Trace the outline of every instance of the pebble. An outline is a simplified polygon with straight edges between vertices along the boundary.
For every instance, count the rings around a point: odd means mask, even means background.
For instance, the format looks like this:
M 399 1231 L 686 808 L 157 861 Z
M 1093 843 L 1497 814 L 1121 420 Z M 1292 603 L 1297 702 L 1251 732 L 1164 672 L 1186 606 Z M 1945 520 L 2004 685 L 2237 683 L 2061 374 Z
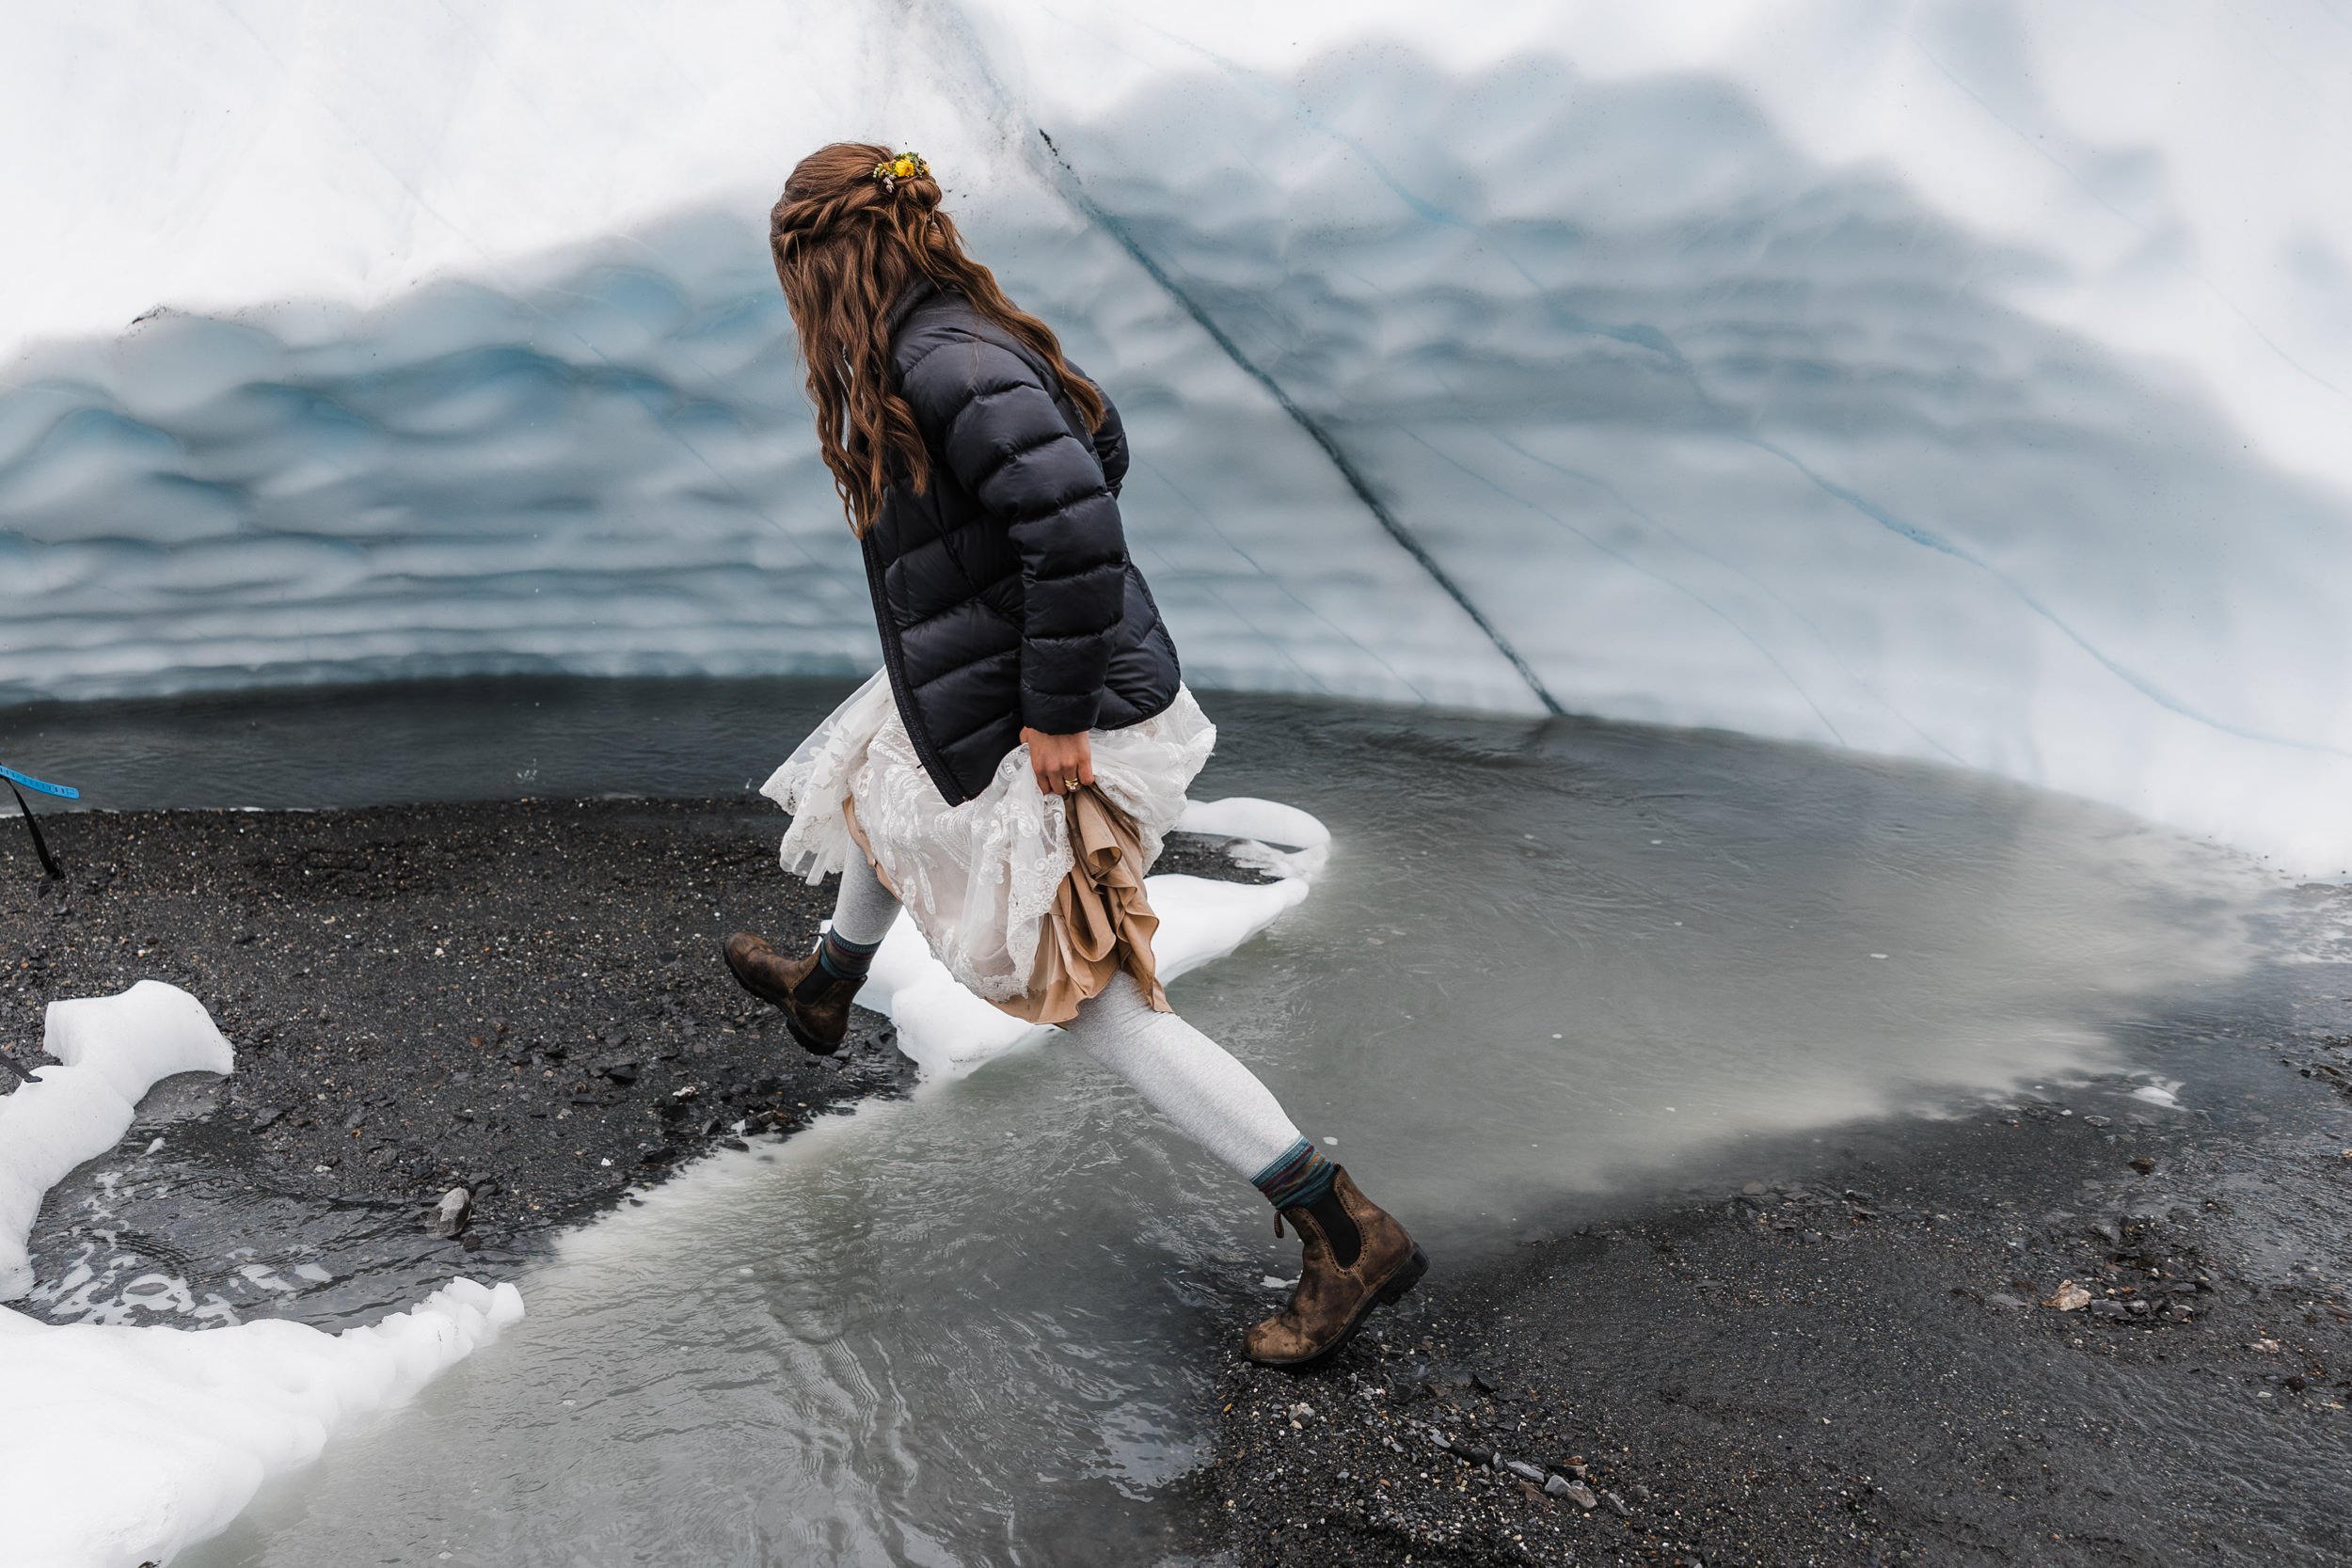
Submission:
M 1526 1481 L 1538 1485 L 1545 1483 L 1550 1477 L 1541 1467 L 1521 1460 L 1504 1461 L 1505 1469 Z

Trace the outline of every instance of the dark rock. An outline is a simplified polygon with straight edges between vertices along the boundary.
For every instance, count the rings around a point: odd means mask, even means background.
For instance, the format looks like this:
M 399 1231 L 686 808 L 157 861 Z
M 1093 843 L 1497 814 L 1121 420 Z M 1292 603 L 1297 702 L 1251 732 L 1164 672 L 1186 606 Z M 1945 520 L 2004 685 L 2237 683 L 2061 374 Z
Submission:
M 1612 1513 L 1621 1518 L 1629 1517 L 1631 1510 L 1614 1491 L 1604 1491 L 1599 1494 L 1599 1500 L 1606 1505 Z
M 446 1238 L 455 1238 L 465 1230 L 471 1215 L 472 1197 L 465 1188 L 457 1187 L 446 1193 L 436 1207 L 432 1226 L 437 1235 Z
M 2129 1163 L 2132 1168 L 2140 1174 L 2145 1175 L 2152 1173 L 2155 1167 L 2155 1162 L 2151 1158 L 2144 1156 L 2136 1156 Z
M 601 1070 L 603 1076 L 615 1085 L 626 1086 L 635 1084 L 640 1077 L 640 1065 L 635 1062 L 616 1062 L 606 1065 Z
M 1540 1467 L 1522 1460 L 1504 1460 L 1504 1468 L 1531 1483 L 1541 1484 L 1549 1479 L 1546 1472 Z

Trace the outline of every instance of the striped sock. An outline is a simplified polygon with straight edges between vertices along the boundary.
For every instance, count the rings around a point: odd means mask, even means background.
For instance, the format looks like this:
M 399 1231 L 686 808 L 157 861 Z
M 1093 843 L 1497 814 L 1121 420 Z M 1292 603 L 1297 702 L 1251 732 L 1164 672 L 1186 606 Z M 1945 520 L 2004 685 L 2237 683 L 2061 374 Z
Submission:
M 1285 1152 L 1252 1178 L 1253 1183 L 1278 1211 L 1312 1204 L 1329 1193 L 1337 1167 L 1316 1150 L 1305 1137 L 1301 1137 Z
M 836 980 L 862 981 L 869 973 L 873 957 L 882 942 L 860 943 L 850 940 L 831 928 L 821 935 L 817 951 L 820 967 Z

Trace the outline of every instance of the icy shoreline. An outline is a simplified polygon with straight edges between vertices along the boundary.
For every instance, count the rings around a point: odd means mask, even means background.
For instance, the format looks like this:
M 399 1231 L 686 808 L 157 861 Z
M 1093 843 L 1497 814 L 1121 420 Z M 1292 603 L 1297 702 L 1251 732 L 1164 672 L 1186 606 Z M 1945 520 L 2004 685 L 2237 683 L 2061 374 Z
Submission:
M 456 1279 L 407 1311 L 334 1336 L 297 1323 L 263 1320 L 198 1333 L 167 1325 L 50 1324 L 0 1307 L 0 1560 L 49 1568 L 124 1568 L 168 1560 L 183 1547 L 217 1532 L 246 1506 L 262 1481 L 312 1461 L 339 1425 L 365 1413 L 396 1405 L 525 1315 L 516 1289 Z M 24 1243 L 44 1193 L 72 1168 L 110 1149 L 132 1122 L 135 1105 L 158 1082 L 183 1072 L 233 1072 L 233 1053 L 199 1001 L 179 989 L 145 979 L 119 995 L 53 1003 L 42 1049 L 59 1062 L 0 1101 L 0 1298 L 22 1296 L 33 1280 Z

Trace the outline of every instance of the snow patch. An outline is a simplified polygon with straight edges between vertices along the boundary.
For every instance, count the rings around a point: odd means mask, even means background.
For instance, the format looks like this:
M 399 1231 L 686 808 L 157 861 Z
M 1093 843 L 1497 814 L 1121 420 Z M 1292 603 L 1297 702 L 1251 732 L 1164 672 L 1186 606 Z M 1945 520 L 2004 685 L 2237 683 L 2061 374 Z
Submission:
M 0 1301 L 17 1300 L 34 1284 L 24 1244 L 44 1194 L 75 1166 L 112 1147 L 132 1125 L 137 1101 L 153 1084 L 181 1072 L 199 1071 L 226 1074 L 233 1070 L 233 1052 L 199 1002 L 182 990 L 144 979 L 117 997 L 57 1001 L 47 1008 L 44 1051 L 63 1065 L 36 1069 L 33 1081 L 0 1101 Z
M 62 1568 L 130 1568 L 160 1561 L 228 1526 L 265 1479 L 313 1460 L 338 1425 L 359 1414 L 396 1405 L 524 1315 L 516 1288 L 458 1279 L 409 1310 L 335 1336 L 292 1322 L 264 1320 L 197 1333 L 172 1327 L 42 1323 L 18 1311 L 0 1307 L 0 1563 Z M 183 1071 L 231 1072 L 234 1053 L 200 1003 L 176 987 L 143 980 L 118 996 L 57 1002 L 48 1009 L 45 1050 L 60 1061 L 0 1101 L 0 1297 L 23 1296 L 33 1281 L 24 1244 L 44 1192 L 74 1166 L 109 1149 L 128 1129 L 139 1100 L 159 1081 Z M 158 1275 L 138 1283 L 167 1294 L 185 1284 Z

